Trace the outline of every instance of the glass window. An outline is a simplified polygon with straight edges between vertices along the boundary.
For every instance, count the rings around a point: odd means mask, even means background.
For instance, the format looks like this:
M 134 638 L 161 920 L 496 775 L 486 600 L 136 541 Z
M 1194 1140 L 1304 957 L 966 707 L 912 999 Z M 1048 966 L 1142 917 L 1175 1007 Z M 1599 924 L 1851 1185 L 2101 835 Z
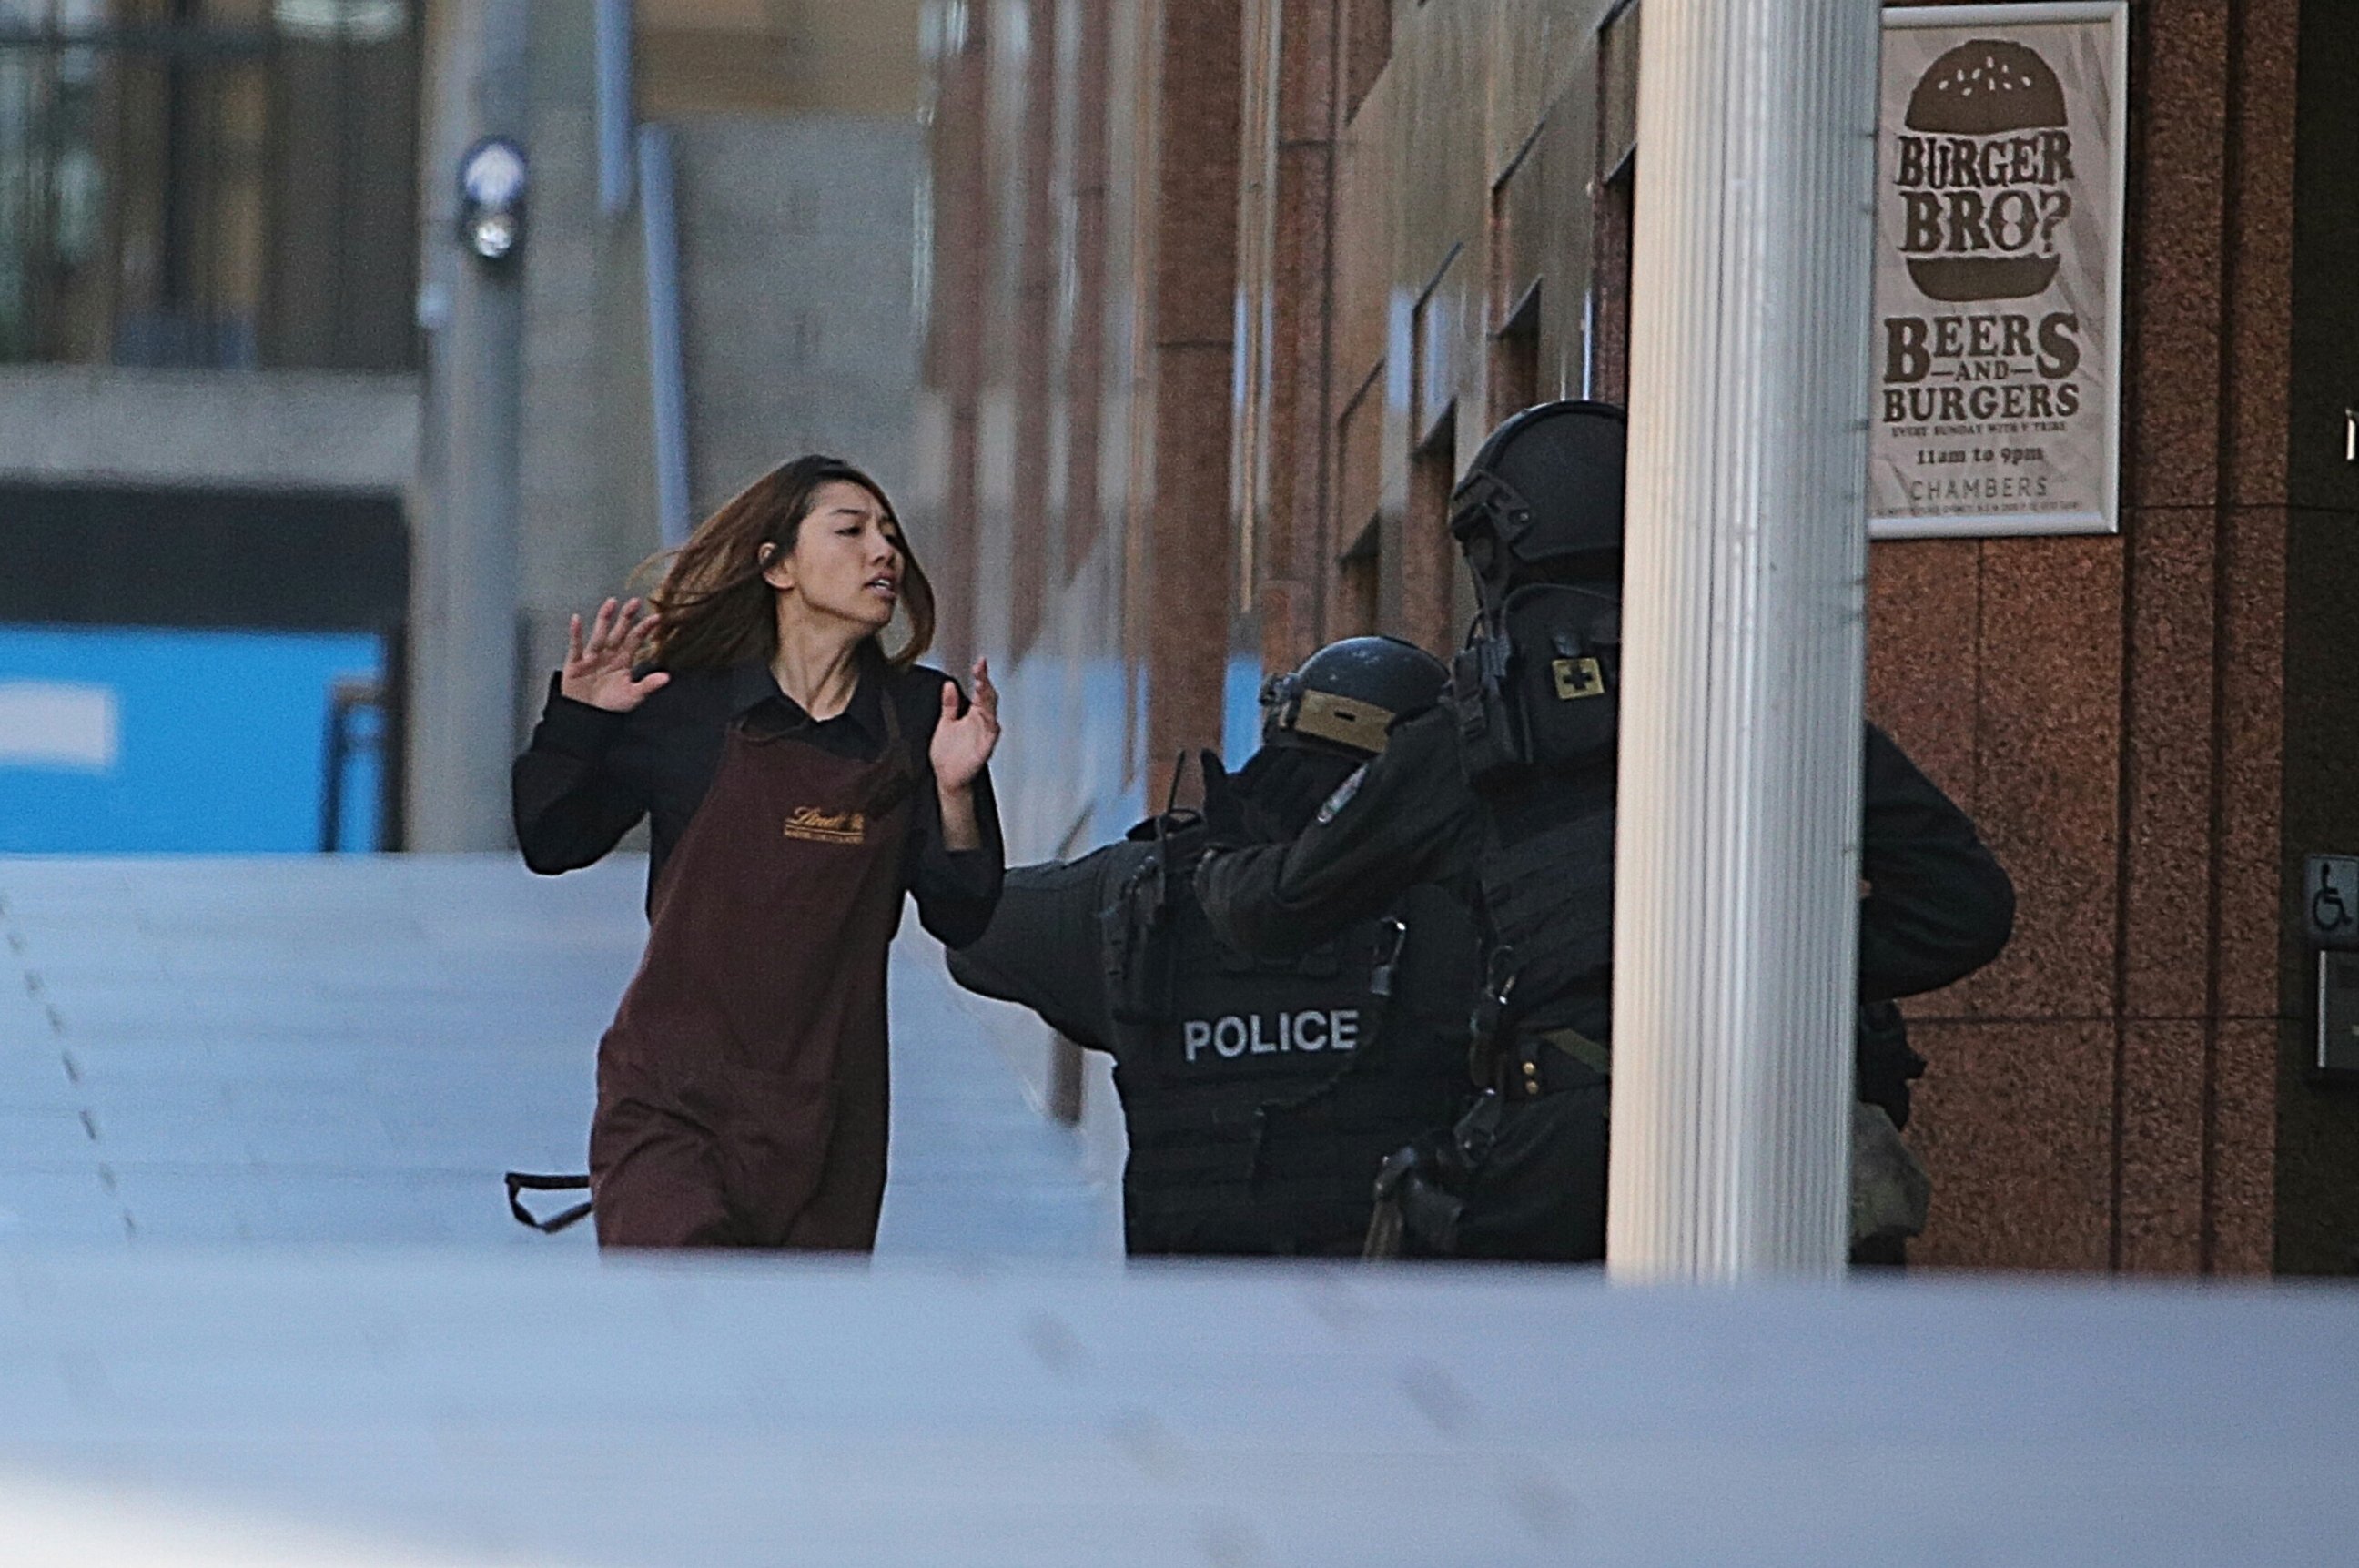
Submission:
M 415 363 L 418 47 L 408 0 L 0 0 L 0 360 L 240 368 L 257 365 L 392 370 Z

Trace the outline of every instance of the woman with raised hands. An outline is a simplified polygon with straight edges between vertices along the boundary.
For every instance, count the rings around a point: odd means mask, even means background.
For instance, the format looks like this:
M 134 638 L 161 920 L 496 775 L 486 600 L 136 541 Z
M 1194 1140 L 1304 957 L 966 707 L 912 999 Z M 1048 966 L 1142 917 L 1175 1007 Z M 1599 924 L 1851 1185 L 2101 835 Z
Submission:
M 886 953 L 909 894 L 927 930 L 952 948 L 974 940 L 990 921 L 1005 858 L 986 767 L 1000 734 L 987 665 L 974 664 L 971 702 L 950 676 L 917 664 L 933 632 L 934 597 L 880 485 L 848 463 L 811 455 L 768 473 L 708 518 L 672 559 L 648 604 L 608 602 L 571 629 L 566 660 L 512 781 L 516 833 L 527 866 L 549 875 L 595 862 L 644 816 L 650 822 L 649 936 L 640 966 L 601 1045 L 590 1154 L 592 1208 L 601 1246 L 713 1246 L 866 1250 L 873 1247 L 885 1179 L 887 1114 Z M 898 614 L 907 637 L 888 655 L 881 639 Z

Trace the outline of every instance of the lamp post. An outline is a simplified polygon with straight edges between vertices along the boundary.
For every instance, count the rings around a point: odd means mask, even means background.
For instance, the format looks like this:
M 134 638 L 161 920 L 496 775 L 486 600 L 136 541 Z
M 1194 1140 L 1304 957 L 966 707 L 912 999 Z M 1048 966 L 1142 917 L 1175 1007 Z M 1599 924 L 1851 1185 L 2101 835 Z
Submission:
M 528 168 L 523 147 L 506 136 L 492 136 L 478 140 L 462 158 L 459 171 L 458 234 L 462 246 L 484 265 L 502 268 L 514 267 L 522 253 Z
M 429 418 L 433 419 L 412 597 L 411 844 L 426 850 L 500 850 L 511 844 L 506 774 L 517 742 L 522 290 L 528 164 L 520 139 L 527 119 L 527 0 L 473 0 L 454 11 L 436 75 L 440 147 L 463 147 L 436 200 L 452 202 L 440 224 L 429 223 L 428 277 L 440 277 L 445 299 L 429 340 Z

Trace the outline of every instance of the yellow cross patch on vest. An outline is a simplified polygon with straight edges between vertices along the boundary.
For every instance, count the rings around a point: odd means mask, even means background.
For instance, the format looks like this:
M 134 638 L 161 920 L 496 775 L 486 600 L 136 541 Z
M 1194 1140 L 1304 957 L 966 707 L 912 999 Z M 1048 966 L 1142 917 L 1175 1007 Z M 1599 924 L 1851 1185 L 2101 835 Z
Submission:
M 1606 689 L 1601 664 L 1595 658 L 1559 658 L 1550 662 L 1555 693 L 1559 701 L 1570 701 L 1603 695 Z
M 811 842 L 849 844 L 864 844 L 866 824 L 864 811 L 826 813 L 814 807 L 797 808 L 786 820 L 783 828 L 784 836 Z

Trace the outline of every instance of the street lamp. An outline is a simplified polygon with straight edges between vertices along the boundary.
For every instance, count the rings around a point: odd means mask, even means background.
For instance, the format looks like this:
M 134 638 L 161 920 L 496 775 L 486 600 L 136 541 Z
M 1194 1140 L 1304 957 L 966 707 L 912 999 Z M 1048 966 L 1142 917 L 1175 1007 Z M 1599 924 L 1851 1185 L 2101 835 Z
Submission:
M 459 174 L 460 195 L 458 228 L 462 246 L 488 265 L 499 267 L 512 262 L 522 247 L 528 166 L 522 147 L 508 137 L 492 136 L 477 141 L 462 158 Z

